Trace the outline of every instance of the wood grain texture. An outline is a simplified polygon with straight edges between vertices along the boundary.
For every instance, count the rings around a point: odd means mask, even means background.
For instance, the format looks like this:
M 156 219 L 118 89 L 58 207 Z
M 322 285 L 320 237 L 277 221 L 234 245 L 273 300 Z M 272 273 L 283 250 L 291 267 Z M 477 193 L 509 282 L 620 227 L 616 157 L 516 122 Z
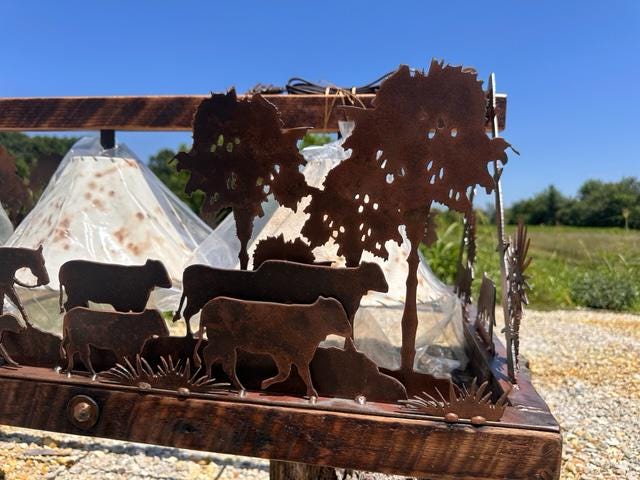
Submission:
M 454 479 L 482 479 L 495 478 L 528 479 L 535 478 L 552 479 L 558 477 L 561 454 L 561 436 L 557 433 L 489 426 L 478 428 L 466 425 L 448 425 L 443 422 L 405 418 L 396 418 L 279 406 L 251 404 L 227 400 L 182 399 L 178 397 L 94 387 L 20 379 L 0 376 L 0 424 L 58 432 L 76 434 L 302 463 L 432 478 Z M 66 409 L 70 400 L 78 394 L 87 395 L 98 404 L 101 412 L 94 428 L 84 431 L 76 427 L 68 420 Z
M 191 131 L 192 119 L 198 105 L 207 96 L 201 95 L 176 95 L 172 96 L 87 97 L 29 98 L 0 98 L 0 131 L 56 131 L 101 130 L 137 131 Z M 263 95 L 280 110 L 285 128 L 309 127 L 318 132 L 338 130 L 338 120 L 347 120 L 347 111 L 337 107 L 348 102 L 338 95 Z M 505 127 L 507 96 L 503 95 L 498 97 L 497 107 L 499 126 L 501 130 Z M 371 106 L 374 95 L 359 95 L 359 99 L 367 108 Z

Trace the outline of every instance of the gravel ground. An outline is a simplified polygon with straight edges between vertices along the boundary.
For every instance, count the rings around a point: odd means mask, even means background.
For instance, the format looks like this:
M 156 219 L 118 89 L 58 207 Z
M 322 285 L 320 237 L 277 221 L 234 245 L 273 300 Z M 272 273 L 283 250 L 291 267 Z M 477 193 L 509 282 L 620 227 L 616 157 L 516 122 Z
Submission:
M 546 312 L 530 311 L 522 328 L 521 352 L 529 360 L 535 385 L 562 425 L 564 438 L 564 456 L 562 479 L 640 479 L 640 316 L 587 311 L 569 312 L 564 311 Z M 209 454 L 173 449 L 0 427 L 0 469 L 5 471 L 6 479 L 188 479 L 268 479 L 268 462 L 249 458 Z

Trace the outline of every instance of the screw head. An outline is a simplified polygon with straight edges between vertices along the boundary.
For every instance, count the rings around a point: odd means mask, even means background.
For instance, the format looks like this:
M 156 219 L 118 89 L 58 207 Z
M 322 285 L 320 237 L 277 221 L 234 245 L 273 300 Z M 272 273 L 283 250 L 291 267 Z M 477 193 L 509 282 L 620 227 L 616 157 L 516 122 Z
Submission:
M 73 425 L 83 430 L 89 430 L 97 423 L 99 416 L 99 409 L 97 403 L 90 397 L 83 395 L 79 395 L 72 398 L 67 405 L 67 416 Z

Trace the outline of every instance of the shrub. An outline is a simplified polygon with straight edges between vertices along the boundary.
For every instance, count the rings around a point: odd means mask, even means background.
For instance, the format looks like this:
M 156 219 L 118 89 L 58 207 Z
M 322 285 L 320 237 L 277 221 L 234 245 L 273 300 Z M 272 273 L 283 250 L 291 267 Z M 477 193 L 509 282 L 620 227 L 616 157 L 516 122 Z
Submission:
M 455 281 L 459 251 L 460 239 L 462 228 L 460 224 L 456 223 L 451 223 L 442 231 L 438 231 L 438 237 L 435 243 L 429 247 L 423 246 L 422 251 L 429 266 L 434 274 L 444 283 L 451 284 Z
M 571 285 L 570 291 L 572 300 L 578 305 L 597 309 L 620 310 L 629 310 L 638 299 L 639 294 L 637 286 L 637 279 L 628 272 L 601 268 L 576 276 Z

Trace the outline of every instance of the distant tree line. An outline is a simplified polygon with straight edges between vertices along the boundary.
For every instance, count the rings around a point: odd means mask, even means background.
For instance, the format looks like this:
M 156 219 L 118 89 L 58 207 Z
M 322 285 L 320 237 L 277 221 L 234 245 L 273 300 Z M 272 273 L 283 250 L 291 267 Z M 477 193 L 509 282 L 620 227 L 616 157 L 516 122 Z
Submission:
M 617 182 L 605 182 L 598 180 L 588 180 L 583 183 L 575 197 L 565 196 L 552 185 L 543 191 L 528 199 L 516 202 L 506 211 L 506 218 L 509 223 L 516 223 L 521 219 L 528 225 L 560 225 L 594 227 L 620 227 L 640 229 L 640 181 L 635 177 L 625 177 Z

